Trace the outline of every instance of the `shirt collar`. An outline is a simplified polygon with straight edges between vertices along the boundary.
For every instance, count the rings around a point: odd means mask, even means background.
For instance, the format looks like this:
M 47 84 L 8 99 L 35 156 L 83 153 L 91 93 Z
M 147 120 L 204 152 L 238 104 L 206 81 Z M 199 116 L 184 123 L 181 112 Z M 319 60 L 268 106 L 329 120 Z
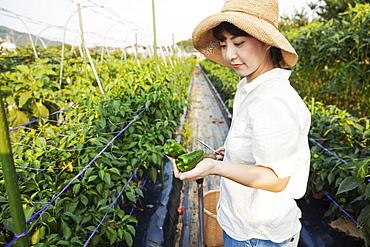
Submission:
M 244 89 L 246 93 L 249 93 L 257 87 L 267 81 L 276 78 L 282 79 L 288 82 L 289 84 L 289 78 L 291 74 L 291 72 L 292 71 L 279 68 L 275 68 L 260 75 L 251 82 L 249 84 L 245 76 L 238 84 L 237 87 L 239 89 Z

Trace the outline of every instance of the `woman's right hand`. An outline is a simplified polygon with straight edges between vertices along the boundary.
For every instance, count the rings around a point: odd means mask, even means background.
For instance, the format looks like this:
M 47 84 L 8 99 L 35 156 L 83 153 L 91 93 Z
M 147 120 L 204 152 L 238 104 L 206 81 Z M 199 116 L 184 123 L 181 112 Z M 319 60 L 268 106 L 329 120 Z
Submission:
M 225 154 L 225 149 L 222 145 L 222 147 L 219 147 L 219 148 L 214 151 L 216 152 L 220 152 L 224 154 Z M 217 154 L 216 156 L 216 160 L 223 160 L 224 156 L 220 155 Z M 214 154 L 216 154 L 215 152 Z

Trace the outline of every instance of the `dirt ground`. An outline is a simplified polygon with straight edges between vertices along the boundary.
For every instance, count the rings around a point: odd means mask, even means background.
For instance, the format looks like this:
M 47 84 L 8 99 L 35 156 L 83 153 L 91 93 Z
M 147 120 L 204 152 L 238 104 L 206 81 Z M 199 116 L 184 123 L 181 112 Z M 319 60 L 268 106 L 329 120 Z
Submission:
M 229 127 L 227 122 L 219 106 L 216 102 L 216 98 L 213 92 L 209 86 L 206 78 L 201 72 L 198 66 L 193 71 L 190 108 L 187 116 L 188 122 L 191 132 L 190 142 L 192 151 L 200 149 L 204 150 L 206 157 L 214 157 L 213 152 L 202 145 L 198 140 L 199 139 L 208 144 L 215 149 L 222 146 L 227 134 Z M 199 206 L 198 193 L 200 186 L 195 182 L 184 182 L 184 188 L 181 201 L 185 212 L 181 217 L 178 224 L 180 234 L 189 233 L 190 237 L 189 241 L 178 239 L 176 246 L 198 246 L 200 236 L 199 221 Z M 219 177 L 215 176 L 209 176 L 204 179 L 203 186 L 203 194 L 210 190 L 219 190 Z

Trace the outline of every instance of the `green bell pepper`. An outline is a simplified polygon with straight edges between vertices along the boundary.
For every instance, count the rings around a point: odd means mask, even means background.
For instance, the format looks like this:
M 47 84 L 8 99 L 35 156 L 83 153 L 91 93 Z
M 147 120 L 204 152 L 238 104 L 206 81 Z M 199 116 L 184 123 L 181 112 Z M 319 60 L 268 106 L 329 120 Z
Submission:
M 180 155 L 188 153 L 187 152 L 187 150 L 181 145 L 174 140 L 172 139 L 168 139 L 164 145 L 164 154 L 171 157 L 176 158 Z
M 184 172 L 188 171 L 194 168 L 198 163 L 204 159 L 204 151 L 202 150 L 197 150 L 192 152 L 184 154 L 181 155 L 176 158 L 176 164 L 179 171 Z

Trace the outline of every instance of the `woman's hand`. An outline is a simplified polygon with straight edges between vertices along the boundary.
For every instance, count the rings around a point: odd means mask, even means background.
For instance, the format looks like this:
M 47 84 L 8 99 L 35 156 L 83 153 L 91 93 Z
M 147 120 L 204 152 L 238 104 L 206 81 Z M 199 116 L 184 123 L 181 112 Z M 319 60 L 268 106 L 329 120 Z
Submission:
M 175 158 L 167 156 L 166 156 L 172 163 L 173 164 L 174 174 L 175 177 L 180 179 L 181 180 L 195 181 L 201 178 L 203 178 L 212 173 L 214 164 L 213 165 L 214 160 L 212 159 L 207 158 L 202 161 L 195 166 L 196 167 L 191 170 L 186 172 L 180 172 L 177 168 Z
M 216 154 L 216 152 L 220 152 L 224 154 L 225 154 L 225 149 L 222 145 L 222 147 L 219 147 L 219 148 L 215 150 L 214 154 Z M 216 160 L 223 160 L 224 156 L 220 155 L 217 154 L 216 156 Z
M 179 177 L 181 181 L 182 180 L 195 181 L 197 180 L 205 177 L 212 174 L 215 160 L 208 158 L 206 158 L 200 162 L 192 169 L 186 172 L 180 173 Z
M 181 173 L 178 169 L 175 161 L 175 158 L 171 157 L 166 155 L 166 157 L 170 160 L 173 165 L 174 175 L 176 178 L 180 178 Z

